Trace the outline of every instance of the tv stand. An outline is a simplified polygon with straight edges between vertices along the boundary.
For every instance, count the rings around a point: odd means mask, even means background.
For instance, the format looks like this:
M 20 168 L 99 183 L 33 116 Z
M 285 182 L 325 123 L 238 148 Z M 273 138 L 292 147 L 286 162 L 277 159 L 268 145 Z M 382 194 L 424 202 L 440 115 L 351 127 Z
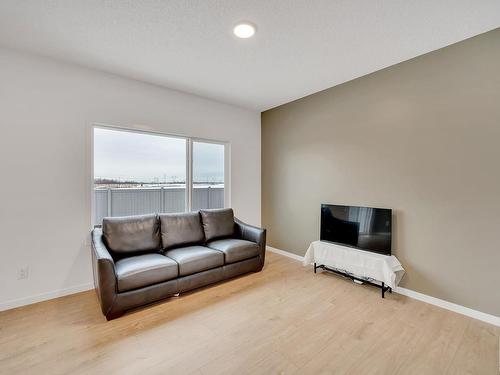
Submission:
M 310 245 L 304 257 L 304 266 L 314 265 L 314 274 L 319 269 L 331 272 L 347 278 L 357 283 L 366 283 L 381 289 L 382 298 L 385 298 L 386 292 L 392 293 L 392 291 L 399 283 L 405 272 L 400 263 L 395 256 L 379 254 L 324 241 L 314 241 Z
M 332 272 L 339 275 L 350 279 L 355 282 L 364 283 L 377 287 L 381 289 L 381 297 L 385 299 L 385 293 L 387 292 L 392 293 L 392 287 L 386 286 L 384 282 L 378 284 L 369 280 L 360 278 L 346 272 L 341 271 L 330 268 L 322 264 L 318 265 L 314 262 L 314 273 L 317 273 L 317 268 L 327 271 Z

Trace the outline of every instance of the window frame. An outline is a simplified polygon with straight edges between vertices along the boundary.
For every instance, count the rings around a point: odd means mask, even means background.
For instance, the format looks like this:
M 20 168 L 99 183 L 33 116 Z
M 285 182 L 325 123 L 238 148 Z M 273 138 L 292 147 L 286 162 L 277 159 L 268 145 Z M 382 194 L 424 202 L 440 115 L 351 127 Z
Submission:
M 184 212 L 191 212 L 192 208 L 193 184 L 193 142 L 217 144 L 224 146 L 224 207 L 231 207 L 231 177 L 230 173 L 231 159 L 231 153 L 230 142 L 226 141 L 183 135 L 168 133 L 159 131 L 132 127 L 128 127 L 98 123 L 92 123 L 89 128 L 90 150 L 90 165 L 89 171 L 90 189 L 90 203 L 91 207 L 90 214 L 90 221 L 91 229 L 94 225 L 95 206 L 94 181 L 94 129 L 103 129 L 141 134 L 151 135 L 182 139 L 186 140 L 186 188 Z

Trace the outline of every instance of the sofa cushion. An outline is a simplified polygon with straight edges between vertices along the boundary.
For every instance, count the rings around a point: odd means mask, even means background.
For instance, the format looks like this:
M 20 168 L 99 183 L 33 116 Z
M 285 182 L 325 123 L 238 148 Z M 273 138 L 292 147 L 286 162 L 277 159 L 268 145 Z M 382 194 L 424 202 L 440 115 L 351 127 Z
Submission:
M 224 265 L 224 257 L 222 252 L 202 246 L 191 246 L 170 250 L 165 252 L 166 256 L 176 261 L 179 266 L 179 276 L 183 276 L 190 275 L 195 273 Z
M 233 210 L 230 208 L 222 209 L 200 210 L 201 217 L 206 240 L 208 241 L 220 238 L 231 237 L 234 233 L 235 226 Z
M 260 248 L 256 243 L 249 241 L 237 239 L 222 239 L 209 242 L 207 243 L 207 247 L 223 252 L 225 257 L 225 264 L 232 263 L 247 259 L 258 256 Z
M 122 292 L 143 287 L 173 279 L 178 276 L 178 266 L 176 262 L 169 258 L 159 254 L 145 254 L 121 259 L 115 263 L 115 267 L 117 278 L 118 291 Z
M 122 217 L 107 217 L 103 219 L 103 234 L 106 244 L 110 250 L 122 256 L 134 253 L 147 252 L 152 252 L 157 251 L 160 247 L 160 236 L 159 221 L 156 214 L 150 214 L 148 215 L 142 215 Z
M 165 249 L 182 246 L 198 244 L 204 244 L 204 234 L 199 213 L 195 212 L 193 213 L 165 214 L 159 214 L 160 220 L 162 247 Z

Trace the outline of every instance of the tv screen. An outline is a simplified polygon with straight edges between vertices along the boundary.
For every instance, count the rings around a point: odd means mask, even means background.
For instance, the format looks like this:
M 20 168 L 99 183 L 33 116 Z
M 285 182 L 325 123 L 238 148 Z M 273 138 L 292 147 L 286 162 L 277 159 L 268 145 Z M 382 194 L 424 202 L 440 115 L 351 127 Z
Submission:
M 392 223 L 392 209 L 364 207 L 336 205 L 322 204 L 321 209 L 321 221 L 320 240 L 332 242 L 338 244 L 387 255 L 391 255 Z

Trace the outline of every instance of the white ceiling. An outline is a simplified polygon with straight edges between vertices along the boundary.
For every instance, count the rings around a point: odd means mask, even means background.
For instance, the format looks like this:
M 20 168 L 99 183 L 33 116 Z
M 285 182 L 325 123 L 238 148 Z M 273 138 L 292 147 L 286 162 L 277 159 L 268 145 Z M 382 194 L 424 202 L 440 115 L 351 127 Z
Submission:
M 253 109 L 265 110 L 490 30 L 500 26 L 500 0 L 246 0 L 177 0 L 0 0 L 0 45 L 36 53 L 152 83 L 196 94 Z M 257 24 L 258 32 L 254 38 L 241 41 L 232 35 L 232 27 L 243 19 Z

